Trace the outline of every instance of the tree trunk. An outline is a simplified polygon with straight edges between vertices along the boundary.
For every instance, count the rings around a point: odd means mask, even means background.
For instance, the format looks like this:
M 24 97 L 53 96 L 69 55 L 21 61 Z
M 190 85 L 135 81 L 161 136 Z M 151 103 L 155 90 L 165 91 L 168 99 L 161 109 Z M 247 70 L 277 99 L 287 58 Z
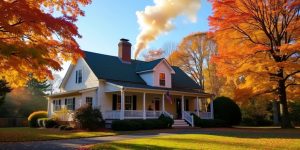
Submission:
M 286 92 L 285 83 L 283 79 L 280 79 L 278 82 L 279 87 L 278 88 L 279 99 L 282 106 L 282 115 L 281 124 L 281 128 L 293 128 L 289 115 L 288 108 Z M 281 72 L 282 76 L 283 76 L 283 71 Z

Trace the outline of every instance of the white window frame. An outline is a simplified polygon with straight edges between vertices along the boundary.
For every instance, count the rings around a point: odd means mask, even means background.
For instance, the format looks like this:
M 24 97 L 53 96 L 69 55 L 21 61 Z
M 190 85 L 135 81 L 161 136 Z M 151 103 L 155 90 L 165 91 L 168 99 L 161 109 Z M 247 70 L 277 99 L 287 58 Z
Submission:
M 76 101 L 75 103 L 76 99 L 73 104 L 73 98 L 67 98 L 65 99 L 66 103 L 65 101 L 66 106 L 65 106 L 67 110 L 76 110 L 72 108 L 75 108 L 75 105 Z
M 83 76 L 82 78 L 83 74 L 82 76 L 82 69 L 78 69 L 80 70 L 76 70 L 76 72 L 75 79 L 76 77 L 75 83 L 79 84 L 82 83 Z
M 53 108 L 54 113 L 56 111 L 60 111 L 61 109 L 61 104 L 58 104 L 60 103 L 58 102 L 62 100 L 53 100 L 54 101 Z

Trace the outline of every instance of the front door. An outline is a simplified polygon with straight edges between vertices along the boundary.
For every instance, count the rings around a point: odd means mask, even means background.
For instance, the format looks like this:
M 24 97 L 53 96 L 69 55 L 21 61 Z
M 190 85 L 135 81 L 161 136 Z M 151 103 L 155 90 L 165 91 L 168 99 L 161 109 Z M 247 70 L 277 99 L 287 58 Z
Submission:
M 176 107 L 177 119 L 181 119 L 182 117 L 182 112 L 181 99 L 176 99 Z
M 155 110 L 158 111 L 160 110 L 160 101 L 159 100 L 155 100 Z

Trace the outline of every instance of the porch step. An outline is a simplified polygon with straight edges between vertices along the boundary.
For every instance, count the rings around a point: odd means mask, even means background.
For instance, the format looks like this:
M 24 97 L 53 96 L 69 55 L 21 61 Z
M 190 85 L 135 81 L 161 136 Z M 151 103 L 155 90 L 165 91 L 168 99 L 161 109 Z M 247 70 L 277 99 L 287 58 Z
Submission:
M 179 120 L 174 120 L 174 124 L 171 126 L 174 128 L 189 128 L 190 127 L 188 123 L 187 123 L 183 120 L 181 120 L 177 119 Z

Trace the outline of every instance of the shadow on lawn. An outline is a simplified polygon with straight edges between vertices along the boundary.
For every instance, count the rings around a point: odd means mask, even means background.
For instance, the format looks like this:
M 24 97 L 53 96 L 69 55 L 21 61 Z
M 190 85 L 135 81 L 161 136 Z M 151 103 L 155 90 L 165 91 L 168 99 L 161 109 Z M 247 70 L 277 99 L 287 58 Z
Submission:
M 205 129 L 203 130 L 203 134 L 213 135 L 220 136 L 230 137 L 243 138 L 253 138 L 257 139 L 262 138 L 270 138 L 289 139 L 299 139 L 300 137 L 300 130 L 298 129 L 245 129 L 227 128 L 222 129 Z
M 162 146 L 149 145 L 145 144 L 141 145 L 142 144 L 137 144 L 121 143 L 115 143 L 111 144 L 103 144 L 101 145 L 100 149 L 119 150 L 122 149 L 130 149 L 141 150 L 145 149 L 150 150 L 172 150 L 170 149 L 174 150 L 174 148 L 170 148 Z M 96 148 L 92 148 L 91 150 L 98 149 L 100 148 L 98 147 L 99 148 L 95 147 Z

